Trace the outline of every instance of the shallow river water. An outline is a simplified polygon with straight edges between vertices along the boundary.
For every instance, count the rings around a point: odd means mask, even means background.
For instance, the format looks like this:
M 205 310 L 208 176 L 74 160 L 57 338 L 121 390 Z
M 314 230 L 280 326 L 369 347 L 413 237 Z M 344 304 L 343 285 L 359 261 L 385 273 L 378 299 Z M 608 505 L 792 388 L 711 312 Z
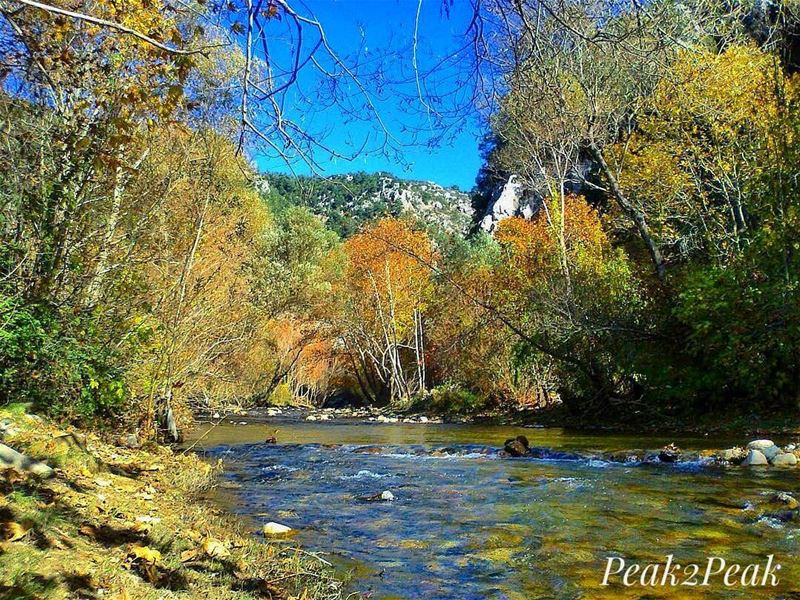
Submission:
M 800 493 L 800 469 L 718 468 L 694 460 L 675 465 L 613 462 L 604 459 L 607 452 L 658 448 L 673 440 L 685 449 L 721 448 L 744 440 L 585 435 L 554 429 L 524 429 L 495 426 L 412 424 L 299 423 L 219 425 L 197 445 L 210 459 L 223 458 L 231 509 L 260 523 L 276 521 L 298 529 L 297 540 L 353 573 L 352 588 L 377 598 L 464 599 L 607 598 L 800 598 L 800 524 L 768 500 L 777 492 Z M 696 581 L 701 584 L 709 556 L 734 564 L 764 563 L 770 554 L 780 566 L 778 587 L 725 587 L 721 575 L 710 578 L 710 586 L 623 586 L 616 575 L 609 586 L 601 585 L 609 557 L 621 557 L 629 564 L 663 563 L 670 553 L 679 564 L 699 563 L 702 569 Z M 552 449 L 539 459 L 501 457 L 497 451 L 505 439 L 523 433 L 533 446 Z M 372 503 L 364 498 L 389 490 L 396 500 Z M 261 443 L 277 427 L 278 445 Z M 677 583 L 686 578 L 678 571 Z

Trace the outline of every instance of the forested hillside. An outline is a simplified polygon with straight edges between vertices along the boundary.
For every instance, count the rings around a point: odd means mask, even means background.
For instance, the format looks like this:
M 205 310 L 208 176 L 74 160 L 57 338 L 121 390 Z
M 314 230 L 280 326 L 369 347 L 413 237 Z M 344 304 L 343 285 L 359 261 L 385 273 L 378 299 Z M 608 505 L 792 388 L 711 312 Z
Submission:
M 357 232 L 364 224 L 382 217 L 408 217 L 417 221 L 423 227 L 429 226 L 440 231 L 466 235 L 472 224 L 472 211 L 469 195 L 455 188 L 444 188 L 434 183 L 404 180 L 385 173 L 362 173 L 325 177 L 291 176 L 276 174 L 263 175 L 260 179 L 260 185 L 274 210 L 279 212 L 288 205 L 304 206 L 323 219 L 327 227 L 338 233 L 341 237 L 347 237 Z

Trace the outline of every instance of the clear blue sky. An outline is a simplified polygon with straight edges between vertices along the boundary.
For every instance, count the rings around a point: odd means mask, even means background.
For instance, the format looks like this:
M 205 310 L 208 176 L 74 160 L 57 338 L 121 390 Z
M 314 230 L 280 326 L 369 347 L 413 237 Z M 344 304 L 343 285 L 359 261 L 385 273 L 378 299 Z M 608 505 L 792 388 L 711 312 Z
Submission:
M 304 0 L 305 14 L 312 13 L 323 25 L 332 47 L 344 58 L 358 54 L 362 64 L 375 71 L 363 78 L 382 120 L 395 138 L 392 157 L 377 151 L 362 153 L 353 160 L 337 159 L 320 150 L 313 155 L 325 174 L 386 171 L 408 179 L 430 180 L 445 186 L 456 185 L 465 191 L 472 188 L 481 163 L 479 144 L 483 131 L 474 111 L 467 109 L 468 92 L 461 83 L 463 74 L 457 61 L 451 61 L 438 68 L 423 83 L 428 91 L 422 95 L 433 107 L 438 94 L 442 95 L 440 114 L 457 103 L 461 110 L 437 123 L 419 99 L 412 65 L 414 32 L 418 5 L 417 0 Z M 443 11 L 443 0 L 422 0 L 417 39 L 417 59 L 420 72 L 426 72 L 465 43 L 464 33 L 472 18 L 472 9 L 468 0 L 455 0 L 448 15 Z M 310 116 L 298 108 L 290 117 L 307 123 L 313 119 L 315 128 L 325 130 L 324 143 L 334 151 L 350 156 L 370 135 L 374 140 L 378 125 L 372 118 L 358 119 L 348 118 L 339 107 L 333 106 Z M 291 172 L 283 159 L 262 155 L 255 157 L 261 171 Z M 320 77 L 308 69 L 301 72 L 298 84 L 307 90 L 321 83 Z M 296 174 L 309 174 L 310 168 L 298 163 L 291 166 Z M 444 132 L 444 139 L 435 139 Z

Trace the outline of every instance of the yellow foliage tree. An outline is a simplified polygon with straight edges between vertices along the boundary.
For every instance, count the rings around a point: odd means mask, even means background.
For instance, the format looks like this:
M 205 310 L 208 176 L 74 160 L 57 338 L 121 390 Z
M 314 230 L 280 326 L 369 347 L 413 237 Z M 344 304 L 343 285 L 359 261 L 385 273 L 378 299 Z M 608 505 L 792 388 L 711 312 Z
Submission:
M 362 391 L 372 399 L 393 402 L 408 401 L 426 389 L 425 340 L 425 313 L 433 289 L 432 268 L 437 257 L 426 233 L 413 229 L 406 221 L 384 217 L 345 242 L 344 251 L 348 259 L 344 283 L 347 311 L 347 324 L 343 333 L 351 362 L 356 366 Z

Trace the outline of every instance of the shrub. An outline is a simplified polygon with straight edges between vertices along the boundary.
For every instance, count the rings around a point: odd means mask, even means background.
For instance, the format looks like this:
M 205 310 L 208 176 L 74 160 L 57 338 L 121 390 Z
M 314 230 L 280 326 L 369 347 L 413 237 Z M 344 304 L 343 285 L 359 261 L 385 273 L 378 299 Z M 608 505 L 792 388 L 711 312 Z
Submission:
M 450 384 L 446 384 L 433 388 L 430 393 L 427 404 L 427 409 L 431 412 L 438 414 L 472 414 L 478 411 L 486 405 L 486 399 L 465 389 L 459 388 Z
M 31 402 L 36 409 L 57 417 L 73 420 L 88 419 L 95 416 L 111 417 L 121 409 L 127 396 L 118 353 L 101 339 L 90 317 L 73 316 L 69 319 L 47 307 L 25 305 L 16 298 L 2 295 L 0 301 L 0 396 L 7 401 Z

